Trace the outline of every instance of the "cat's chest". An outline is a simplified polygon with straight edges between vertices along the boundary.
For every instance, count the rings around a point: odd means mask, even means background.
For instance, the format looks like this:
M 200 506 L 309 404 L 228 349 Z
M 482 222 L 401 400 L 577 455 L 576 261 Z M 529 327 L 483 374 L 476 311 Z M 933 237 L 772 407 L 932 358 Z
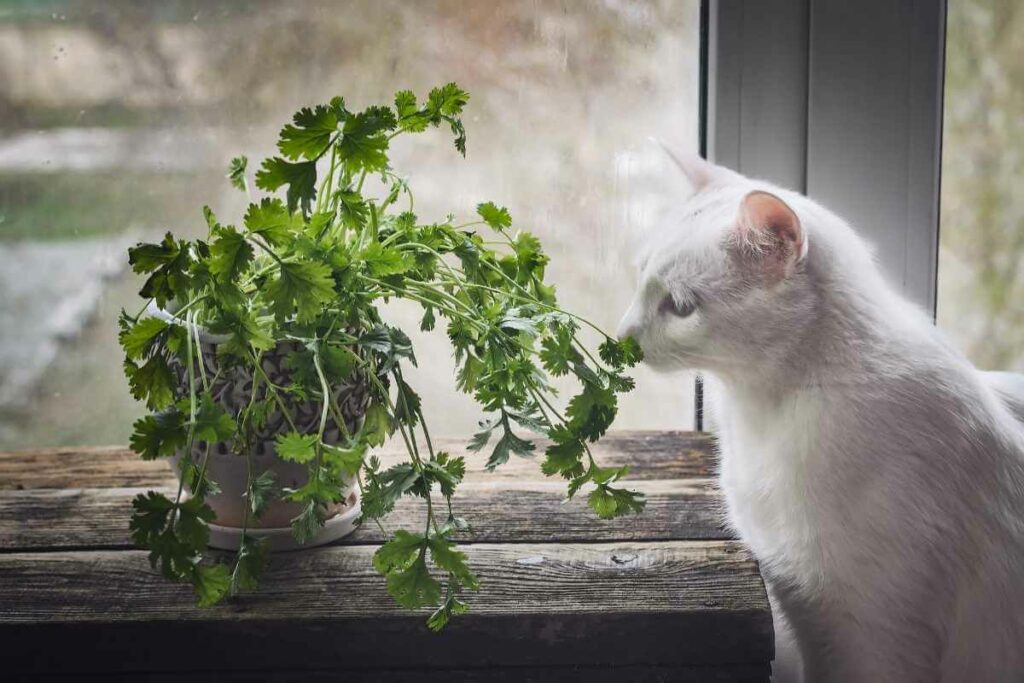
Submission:
M 820 430 L 821 416 L 812 398 L 808 398 L 799 405 L 791 405 L 783 414 L 743 405 L 718 420 L 721 461 L 720 484 L 726 499 L 730 522 L 760 557 L 784 553 L 791 556 L 818 535 L 826 510 L 821 509 L 820 501 L 813 493 L 829 476 L 822 463 L 823 435 Z

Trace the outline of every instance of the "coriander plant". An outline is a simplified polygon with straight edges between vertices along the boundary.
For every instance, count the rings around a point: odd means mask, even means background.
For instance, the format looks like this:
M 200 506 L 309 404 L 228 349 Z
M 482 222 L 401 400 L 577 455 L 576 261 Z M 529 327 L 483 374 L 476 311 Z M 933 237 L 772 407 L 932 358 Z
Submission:
M 440 326 L 451 342 L 458 368 L 456 386 L 476 399 L 486 416 L 467 448 L 488 453 L 487 469 L 499 467 L 513 454 L 529 457 L 536 447 L 525 432 L 539 433 L 549 440 L 541 470 L 567 479 L 570 498 L 586 486 L 589 506 L 604 519 L 644 509 L 642 494 L 615 486 L 628 469 L 600 467 L 589 450 L 615 419 L 618 394 L 633 389 L 623 371 L 641 358 L 633 340 L 617 341 L 557 304 L 554 288 L 543 279 L 548 258 L 532 233 L 513 230 L 509 211 L 492 203 L 480 203 L 473 221 L 422 222 L 416 214 L 409 183 L 389 166 L 388 149 L 396 137 L 444 125 L 453 132 L 456 149 L 465 156 L 466 138 L 460 115 L 470 96 L 453 83 L 432 90 L 423 104 L 410 91 L 397 92 L 393 105 L 350 111 L 342 99 L 299 111 L 279 133 L 279 155 L 264 161 L 255 175 L 255 188 L 284 196 L 251 200 L 240 226 L 221 223 L 208 207 L 204 209 L 207 237 L 187 242 L 168 233 L 160 243 L 140 244 L 128 250 L 132 270 L 148 276 L 141 290 L 147 306 L 135 316 L 122 313 L 120 338 L 131 392 L 153 412 L 135 423 L 130 445 L 143 459 L 180 455 L 181 484 L 173 497 L 151 491 L 133 500 L 132 535 L 168 579 L 191 582 L 200 605 L 212 605 L 230 593 L 256 587 L 266 553 L 266 544 L 244 531 L 273 498 L 300 504 L 302 511 L 291 523 L 298 540 L 312 539 L 347 481 L 359 481 L 362 522 L 379 523 L 404 495 L 426 500 L 426 513 L 421 528 L 397 531 L 375 553 L 373 563 L 397 603 L 408 608 L 434 607 L 427 624 L 436 630 L 467 608 L 463 592 L 479 585 L 456 539 L 470 536 L 467 521 L 457 515 L 455 492 L 466 471 L 464 459 L 434 449 L 418 395 L 405 379 L 404 368 L 417 362 L 407 334 L 383 320 L 377 305 L 397 297 L 421 305 L 423 331 Z M 253 432 L 279 412 L 288 426 L 276 435 L 277 456 L 308 467 L 308 482 L 296 490 L 278 486 L 271 476 L 248 469 L 246 520 L 239 552 L 230 560 L 206 552 L 213 512 L 204 499 L 218 490 L 206 471 L 211 444 L 227 443 L 240 458 L 249 458 Z M 226 409 L 210 392 L 213 383 L 199 358 L 199 327 L 228 339 L 216 347 L 219 368 L 244 367 L 253 377 L 247 401 L 237 410 Z M 323 440 L 328 419 L 345 428 L 330 387 L 355 377 L 370 395 L 359 428 L 334 444 Z M 291 385 L 278 386 L 261 370 L 260 357 L 282 343 L 293 344 Z M 386 468 L 369 452 L 396 432 L 406 447 L 408 460 Z M 313 430 L 298 429 L 288 412 L 296 400 L 314 402 L 323 408 Z M 579 391 L 560 410 L 549 378 L 572 374 L 578 381 Z M 245 156 L 231 161 L 229 182 L 250 194 Z M 581 324 L 596 329 L 603 340 L 594 353 L 580 341 Z M 374 197 L 364 187 L 367 177 L 378 176 L 385 189 Z M 153 304 L 173 316 L 151 316 Z

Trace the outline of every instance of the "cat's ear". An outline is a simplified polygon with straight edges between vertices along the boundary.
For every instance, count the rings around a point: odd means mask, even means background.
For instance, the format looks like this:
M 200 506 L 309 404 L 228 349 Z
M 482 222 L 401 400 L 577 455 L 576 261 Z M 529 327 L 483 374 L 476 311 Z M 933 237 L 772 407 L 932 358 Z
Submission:
M 651 138 L 683 173 L 696 193 L 709 186 L 717 184 L 725 184 L 731 181 L 741 180 L 741 176 L 727 168 L 714 164 L 691 152 L 684 151 L 673 146 L 658 138 Z
M 783 200 L 771 193 L 759 190 L 748 193 L 742 201 L 738 213 L 734 244 L 747 256 L 752 257 L 761 264 L 770 280 L 780 280 L 790 275 L 801 260 L 807 255 L 807 240 L 797 215 Z

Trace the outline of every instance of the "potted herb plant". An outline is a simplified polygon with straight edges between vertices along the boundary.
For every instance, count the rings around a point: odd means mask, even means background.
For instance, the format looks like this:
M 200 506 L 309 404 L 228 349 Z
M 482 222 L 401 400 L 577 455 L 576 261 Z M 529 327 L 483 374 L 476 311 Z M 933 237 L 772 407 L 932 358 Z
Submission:
M 603 435 L 616 415 L 617 394 L 633 388 L 623 370 L 640 360 L 637 344 L 602 334 L 596 353 L 580 343 L 581 325 L 595 326 L 558 306 L 553 287 L 543 279 L 548 259 L 534 235 L 513 229 L 508 211 L 492 203 L 481 203 L 472 222 L 423 222 L 415 215 L 411 187 L 389 166 L 388 149 L 396 137 L 446 125 L 464 156 L 467 142 L 460 117 L 469 95 L 454 84 L 434 89 L 421 104 L 410 91 L 397 92 L 393 105 L 350 111 L 342 99 L 299 111 L 280 133 L 277 156 L 265 160 L 255 174 L 255 187 L 273 195 L 251 200 L 240 225 L 225 224 L 204 207 L 207 237 L 189 241 L 167 234 L 161 242 L 131 247 L 128 260 L 136 273 L 145 274 L 142 311 L 120 318 L 125 370 L 132 392 L 152 413 L 135 422 L 130 446 L 144 459 L 173 457 L 181 480 L 175 496 L 151 490 L 134 498 L 130 532 L 168 579 L 191 582 L 200 605 L 213 605 L 232 592 L 256 588 L 268 549 L 332 541 L 358 524 L 383 519 L 404 495 L 426 500 L 426 518 L 421 529 L 397 531 L 375 554 L 373 562 L 397 602 L 409 608 L 434 607 L 427 624 L 437 630 L 467 607 L 461 596 L 478 582 L 456 542 L 468 524 L 456 514 L 453 498 L 466 469 L 463 459 L 434 449 L 418 395 L 405 379 L 404 369 L 417 361 L 407 333 L 383 320 L 377 305 L 391 299 L 407 299 L 422 307 L 421 329 L 446 333 L 458 364 L 456 386 L 476 399 L 487 415 L 467 448 L 488 454 L 488 469 L 535 450 L 527 431 L 548 437 L 542 471 L 567 478 L 569 497 L 586 488 L 589 504 L 601 519 L 642 510 L 643 496 L 615 485 L 628 471 L 598 466 L 588 446 Z M 385 468 L 369 452 L 396 432 L 406 447 L 408 460 Z M 560 410 L 549 378 L 566 375 L 578 378 L 579 392 Z M 233 159 L 228 176 L 234 186 L 250 194 L 246 157 Z M 236 551 L 229 561 L 210 556 L 209 545 Z M 385 189 L 374 197 L 363 186 L 374 175 Z

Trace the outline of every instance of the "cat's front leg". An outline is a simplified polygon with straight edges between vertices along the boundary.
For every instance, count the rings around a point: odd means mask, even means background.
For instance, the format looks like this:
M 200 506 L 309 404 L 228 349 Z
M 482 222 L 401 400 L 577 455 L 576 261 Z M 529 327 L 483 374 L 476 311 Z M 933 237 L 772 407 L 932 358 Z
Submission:
M 804 605 L 791 620 L 802 663 L 802 680 L 806 683 L 932 683 L 940 680 L 938 651 L 919 633 L 893 628 L 902 621 L 897 613 L 880 619 L 877 614 L 869 614 L 823 600 L 822 604 L 810 606 Z
M 772 615 L 774 635 L 774 656 L 771 667 L 771 683 L 802 683 L 802 663 L 796 636 L 780 602 L 773 592 L 770 586 L 766 586 Z

